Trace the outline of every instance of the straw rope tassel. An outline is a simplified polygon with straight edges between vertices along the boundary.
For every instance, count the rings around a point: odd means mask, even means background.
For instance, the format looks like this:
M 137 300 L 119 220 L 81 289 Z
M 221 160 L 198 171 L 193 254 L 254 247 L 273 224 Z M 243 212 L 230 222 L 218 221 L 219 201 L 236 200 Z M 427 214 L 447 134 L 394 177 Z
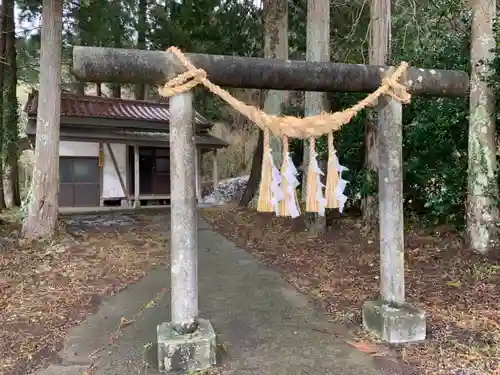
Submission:
M 272 158 L 270 157 L 271 153 L 269 137 L 269 130 L 266 126 L 263 131 L 264 132 L 263 145 L 263 157 L 260 183 L 258 200 L 257 211 L 260 212 L 271 212 L 275 211 L 272 200 L 272 192 L 271 188 L 272 182 Z
M 282 178 L 280 187 L 283 195 L 283 200 L 279 201 L 278 216 L 285 216 L 294 218 L 300 216 L 299 203 L 296 194 L 296 189 L 299 184 L 297 177 L 296 179 L 297 172 L 294 166 L 288 151 L 289 151 L 289 144 L 287 136 L 283 136 L 283 161 L 281 171 Z
M 306 197 L 306 211 L 308 212 L 319 213 L 323 211 L 321 206 L 322 194 L 322 188 L 320 180 L 320 170 L 319 170 L 316 158 L 317 156 L 315 148 L 315 138 L 311 137 L 309 140 L 309 162 L 307 174 Z
M 338 160 L 335 154 L 334 143 L 333 138 L 333 134 L 331 131 L 328 135 L 328 155 L 327 178 L 325 196 L 327 201 L 326 208 L 339 208 L 339 203 L 336 194 L 336 189 L 338 185 L 339 181 Z

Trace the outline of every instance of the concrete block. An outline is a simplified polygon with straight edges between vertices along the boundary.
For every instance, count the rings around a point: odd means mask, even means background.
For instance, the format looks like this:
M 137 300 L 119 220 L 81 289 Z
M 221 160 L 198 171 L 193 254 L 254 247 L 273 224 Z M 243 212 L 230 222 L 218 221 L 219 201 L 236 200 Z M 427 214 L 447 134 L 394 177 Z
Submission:
M 426 340 L 426 314 L 423 310 L 409 304 L 405 304 L 398 307 L 394 307 L 379 301 L 366 301 L 362 307 L 362 315 L 364 328 L 370 331 L 382 340 L 391 343 L 402 343 Z
M 173 372 L 181 372 L 198 371 L 206 369 L 216 364 L 216 335 L 210 322 L 204 319 L 198 319 L 198 327 L 197 331 L 191 334 L 181 335 L 174 331 L 170 322 L 161 323 L 157 328 L 159 370 L 166 373 Z

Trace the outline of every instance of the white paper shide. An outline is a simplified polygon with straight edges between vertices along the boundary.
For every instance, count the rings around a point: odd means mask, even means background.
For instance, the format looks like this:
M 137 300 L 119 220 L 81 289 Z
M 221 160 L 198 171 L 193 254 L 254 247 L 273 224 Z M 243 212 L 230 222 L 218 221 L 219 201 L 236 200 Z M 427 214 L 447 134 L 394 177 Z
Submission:
M 295 218 L 301 215 L 295 198 L 294 190 L 299 186 L 299 180 L 297 179 L 298 173 L 294 165 L 291 157 L 289 152 L 287 152 L 286 157 L 284 161 L 282 177 L 287 181 L 287 193 L 283 199 L 287 199 L 287 205 L 289 208 L 291 217 Z
M 279 170 L 275 166 L 273 160 L 272 153 L 271 151 L 266 155 L 270 160 L 272 167 L 271 190 L 271 202 L 274 208 L 275 213 L 278 214 L 278 203 L 285 197 L 280 186 L 281 182 L 281 174 Z
M 340 165 L 338 158 L 335 151 L 332 152 L 332 157 L 334 161 L 334 165 L 338 165 L 337 170 L 339 174 L 339 181 L 335 191 L 335 195 L 339 205 L 339 212 L 342 213 L 346 202 L 347 201 L 347 197 L 344 193 L 346 186 L 349 181 L 342 179 L 342 172 L 348 170 L 348 168 L 344 166 Z

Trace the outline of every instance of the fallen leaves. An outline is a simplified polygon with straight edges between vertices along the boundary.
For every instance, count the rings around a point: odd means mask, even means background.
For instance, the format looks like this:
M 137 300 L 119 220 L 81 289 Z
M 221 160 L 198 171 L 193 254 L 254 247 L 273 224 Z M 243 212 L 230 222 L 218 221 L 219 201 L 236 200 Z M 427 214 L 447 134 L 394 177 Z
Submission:
M 406 279 L 406 292 L 408 301 L 425 309 L 428 315 L 428 343 L 397 347 L 397 355 L 383 345 L 373 343 L 361 329 L 360 305 L 367 299 L 377 298 L 379 291 L 379 271 L 378 238 L 360 235 L 361 227 L 357 221 L 344 216 L 330 232 L 316 237 L 303 231 L 304 227 L 300 217 L 294 220 L 262 214 L 248 209 L 235 208 L 202 209 L 202 215 L 217 231 L 267 264 L 281 271 L 284 279 L 302 292 L 311 295 L 337 321 L 348 322 L 358 337 L 351 345 L 372 356 L 397 357 L 426 373 L 434 375 L 459 373 L 457 369 L 465 369 L 475 375 L 490 375 L 500 367 L 500 263 L 483 259 L 466 248 L 459 236 L 445 229 L 428 233 L 417 230 L 409 230 L 405 235 Z
M 374 344 L 368 341 L 360 340 L 355 342 L 350 341 L 346 341 L 348 344 L 354 347 L 358 350 L 365 353 L 372 355 L 378 354 L 378 350 Z
M 137 281 L 156 265 L 164 265 L 168 257 L 165 237 L 154 223 L 154 215 L 142 215 L 129 225 L 117 230 L 102 231 L 98 223 L 83 230 L 85 235 L 78 236 L 63 234 L 56 240 L 48 243 L 27 243 L 19 240 L 18 245 L 0 253 L 0 344 L 0 374 L 28 373 L 54 356 L 61 347 L 67 330 L 84 319 L 88 313 L 94 311 L 98 306 L 103 296 L 113 295 L 131 283 Z M 128 326 L 134 322 L 123 317 L 120 323 L 121 328 Z M 163 223 L 167 220 L 163 214 Z
M 122 317 L 121 316 L 120 322 L 118 328 L 118 330 L 120 330 L 128 326 L 129 325 L 133 324 L 135 321 L 135 319 L 127 320 L 126 318 Z
M 449 281 L 451 282 L 447 282 L 446 285 L 451 287 L 458 288 L 462 285 L 461 284 L 460 281 Z

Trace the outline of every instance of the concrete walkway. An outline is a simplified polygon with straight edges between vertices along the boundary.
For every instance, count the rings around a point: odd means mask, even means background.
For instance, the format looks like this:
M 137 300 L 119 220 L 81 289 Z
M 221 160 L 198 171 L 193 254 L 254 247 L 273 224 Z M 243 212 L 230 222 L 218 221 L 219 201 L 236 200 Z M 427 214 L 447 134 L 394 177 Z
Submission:
M 370 357 L 349 346 L 343 339 L 335 336 L 338 327 L 316 312 L 305 296 L 283 282 L 278 274 L 258 262 L 251 256 L 208 228 L 204 222 L 200 221 L 199 244 L 200 315 L 210 319 L 226 349 L 226 353 L 222 359 L 222 367 L 213 373 L 226 375 L 287 375 L 302 374 L 325 375 L 380 375 Z M 61 353 L 62 362 L 38 373 L 38 375 L 80 375 L 93 363 L 92 369 L 88 374 L 109 375 L 156 374 L 155 369 L 147 366 L 147 361 L 154 362 L 154 350 L 146 350 L 156 339 L 156 326 L 161 322 L 169 319 L 168 305 L 170 297 L 168 293 L 159 305 L 144 310 L 133 324 L 123 329 L 123 334 L 114 345 L 108 346 L 108 338 L 117 328 L 122 317 L 132 320 L 161 289 L 170 286 L 169 270 L 157 270 L 117 295 L 104 301 L 98 313 L 91 316 L 84 322 L 71 330 Z M 98 359 L 90 360 L 89 355 L 103 346 L 107 347 L 97 354 Z

